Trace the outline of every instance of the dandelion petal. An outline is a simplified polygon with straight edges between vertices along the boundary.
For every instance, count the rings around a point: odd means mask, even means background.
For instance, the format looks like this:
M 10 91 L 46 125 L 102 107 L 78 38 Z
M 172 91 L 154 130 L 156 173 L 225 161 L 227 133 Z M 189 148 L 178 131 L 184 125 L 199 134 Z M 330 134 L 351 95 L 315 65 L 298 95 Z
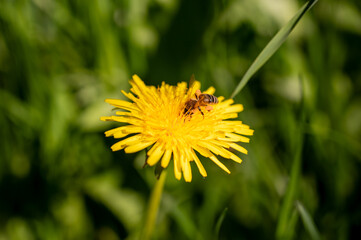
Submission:
M 230 173 L 229 169 L 218 160 L 215 156 L 211 156 L 210 159 L 215 163 L 222 169 L 228 173 L 229 175 Z
M 184 163 L 184 167 L 183 171 L 184 175 L 184 178 L 186 182 L 191 182 L 192 178 L 192 174 L 190 164 L 191 163 L 187 160 L 185 160 Z
M 201 162 L 194 151 L 192 150 L 191 149 L 192 156 L 199 170 L 200 174 L 204 177 L 208 176 L 207 175 L 207 173 L 203 166 Z
M 158 162 L 162 156 L 164 152 L 164 149 L 163 151 L 162 146 L 158 146 L 149 156 L 147 160 L 147 164 L 151 166 L 152 166 Z
M 128 153 L 134 153 L 142 150 L 148 147 L 154 143 L 155 142 L 142 142 L 132 145 L 129 146 L 124 149 L 125 152 Z
M 172 152 L 170 149 L 167 149 L 165 152 L 161 161 L 161 166 L 164 168 L 166 168 L 168 165 L 170 161 Z

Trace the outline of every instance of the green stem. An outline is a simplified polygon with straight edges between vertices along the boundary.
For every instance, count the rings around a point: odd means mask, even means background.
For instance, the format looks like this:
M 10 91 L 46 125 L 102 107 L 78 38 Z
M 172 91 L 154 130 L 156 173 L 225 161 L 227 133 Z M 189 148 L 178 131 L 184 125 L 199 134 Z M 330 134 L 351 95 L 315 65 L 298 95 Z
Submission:
M 153 231 L 157 215 L 162 194 L 165 181 L 166 177 L 166 170 L 163 170 L 158 181 L 156 181 L 155 185 L 151 194 L 147 213 L 145 222 L 141 239 L 148 240 L 150 239 Z

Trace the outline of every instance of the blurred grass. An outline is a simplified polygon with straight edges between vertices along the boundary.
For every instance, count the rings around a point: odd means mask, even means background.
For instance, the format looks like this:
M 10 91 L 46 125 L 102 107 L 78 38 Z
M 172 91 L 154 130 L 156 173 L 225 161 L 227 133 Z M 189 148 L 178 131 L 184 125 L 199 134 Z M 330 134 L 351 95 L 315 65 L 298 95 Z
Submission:
M 294 204 L 299 194 L 299 188 L 301 171 L 302 161 L 302 151 L 304 144 L 304 133 L 306 114 L 306 106 L 305 102 L 306 94 L 305 90 L 306 85 L 303 79 L 304 78 L 300 78 L 300 92 L 301 98 L 299 106 L 295 114 L 296 117 L 294 133 L 290 145 L 290 152 L 293 153 L 292 158 L 292 164 L 290 173 L 290 177 L 284 197 L 283 201 L 280 207 L 279 215 L 278 220 L 276 231 L 276 239 L 294 239 L 295 225 Z
M 204 88 L 216 86 L 216 95 L 230 96 L 252 62 L 280 28 L 285 25 L 305 2 L 293 0 L 282 1 L 248 0 L 210 1 L 205 5 L 203 1 L 181 1 L 177 0 L 133 1 L 94 0 L 88 1 L 0 0 L 0 134 L 2 141 L 0 148 L 0 239 L 137 239 L 150 191 L 155 182 L 153 168 L 142 169 L 145 153 L 126 155 L 122 152 L 112 153 L 109 148 L 115 140 L 105 138 L 103 132 L 113 126 L 99 121 L 99 117 L 110 114 L 111 108 L 104 103 L 105 98 L 121 98 L 120 90 L 129 88 L 127 81 L 136 72 L 146 83 L 157 85 L 164 81 L 173 84 L 180 81 L 187 81 L 193 72 Z M 239 118 L 256 130 L 248 146 L 249 156 L 239 156 L 245 161 L 240 165 L 224 161 L 233 173 L 228 176 L 211 163 L 203 161 L 209 175 L 205 180 L 194 170 L 194 181 L 190 184 L 176 181 L 172 176 L 168 176 L 155 232 L 155 239 L 213 239 L 217 227 L 220 239 L 267 239 L 274 238 L 309 239 L 314 225 L 321 239 L 354 239 L 360 235 L 361 210 L 360 206 L 361 132 L 361 67 L 359 46 L 361 41 L 361 5 L 357 0 L 341 1 L 332 0 L 318 2 L 299 23 L 287 41 L 259 71 L 234 100 L 246 106 Z M 290 231 L 283 235 L 276 234 L 281 222 Z M 298 179 L 291 197 L 287 186 L 293 185 L 295 173 Z M 299 118 L 301 102 L 304 110 L 304 119 Z M 303 205 L 302 209 L 295 203 L 296 199 Z M 287 214 L 282 214 L 287 201 Z
M 307 230 L 312 240 L 320 240 L 320 237 L 316 227 L 309 213 L 308 212 L 300 202 L 297 202 L 296 205 L 298 212 L 299 212 L 305 227 Z
M 291 20 L 284 25 L 270 41 L 261 52 L 253 62 L 240 81 L 237 86 L 232 93 L 230 98 L 234 98 L 245 86 L 253 75 L 258 71 L 281 46 L 298 23 L 302 18 L 307 11 L 311 9 L 313 5 L 318 1 L 316 0 L 314 1 L 309 1 L 293 16 Z

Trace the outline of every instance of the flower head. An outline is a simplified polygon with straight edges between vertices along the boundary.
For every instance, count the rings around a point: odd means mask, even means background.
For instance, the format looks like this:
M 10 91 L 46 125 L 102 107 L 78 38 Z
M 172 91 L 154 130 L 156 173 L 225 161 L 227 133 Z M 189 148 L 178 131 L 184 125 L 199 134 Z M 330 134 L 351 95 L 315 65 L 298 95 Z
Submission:
M 132 93 L 121 92 L 132 102 L 115 99 L 105 99 L 109 103 L 122 111 L 116 111 L 116 116 L 102 117 L 102 121 L 114 121 L 126 124 L 105 132 L 106 137 L 111 136 L 122 139 L 111 147 L 114 152 L 123 149 L 127 153 L 133 153 L 149 147 L 147 154 L 146 164 L 152 166 L 160 161 L 162 168 L 167 168 L 171 159 L 173 159 L 175 176 L 179 181 L 183 175 L 186 182 L 192 181 L 191 162 L 194 161 L 203 177 L 207 176 L 206 171 L 198 157 L 197 153 L 211 160 L 229 174 L 228 168 L 215 156 L 231 159 L 240 164 L 242 160 L 233 152 L 238 151 L 247 155 L 247 150 L 236 142 L 249 142 L 249 138 L 242 135 L 253 135 L 253 130 L 240 121 L 227 119 L 237 118 L 239 112 L 243 111 L 243 105 L 239 104 L 232 105 L 233 99 L 226 100 L 222 97 L 217 98 L 219 102 L 211 106 L 201 106 L 199 112 L 198 107 L 190 113 L 184 110 L 186 103 L 198 93 L 200 88 L 200 83 L 196 81 L 187 90 L 187 85 L 184 81 L 176 86 L 171 86 L 163 82 L 160 87 L 148 86 L 135 74 L 130 82 Z M 213 94 L 216 90 L 212 86 L 202 94 Z

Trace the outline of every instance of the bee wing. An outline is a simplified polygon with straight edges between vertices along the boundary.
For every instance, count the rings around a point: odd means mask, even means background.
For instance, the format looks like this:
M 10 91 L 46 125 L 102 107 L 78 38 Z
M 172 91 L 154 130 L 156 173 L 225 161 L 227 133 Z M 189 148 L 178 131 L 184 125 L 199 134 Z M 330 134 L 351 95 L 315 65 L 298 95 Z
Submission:
M 195 78 L 194 74 L 192 74 L 189 82 L 189 87 L 187 93 L 187 98 L 194 98 L 196 90 L 199 89 L 200 89 L 200 84 Z
M 192 74 L 189 81 L 189 88 L 190 88 L 194 85 L 195 81 L 196 81 L 195 76 L 196 75 Z

